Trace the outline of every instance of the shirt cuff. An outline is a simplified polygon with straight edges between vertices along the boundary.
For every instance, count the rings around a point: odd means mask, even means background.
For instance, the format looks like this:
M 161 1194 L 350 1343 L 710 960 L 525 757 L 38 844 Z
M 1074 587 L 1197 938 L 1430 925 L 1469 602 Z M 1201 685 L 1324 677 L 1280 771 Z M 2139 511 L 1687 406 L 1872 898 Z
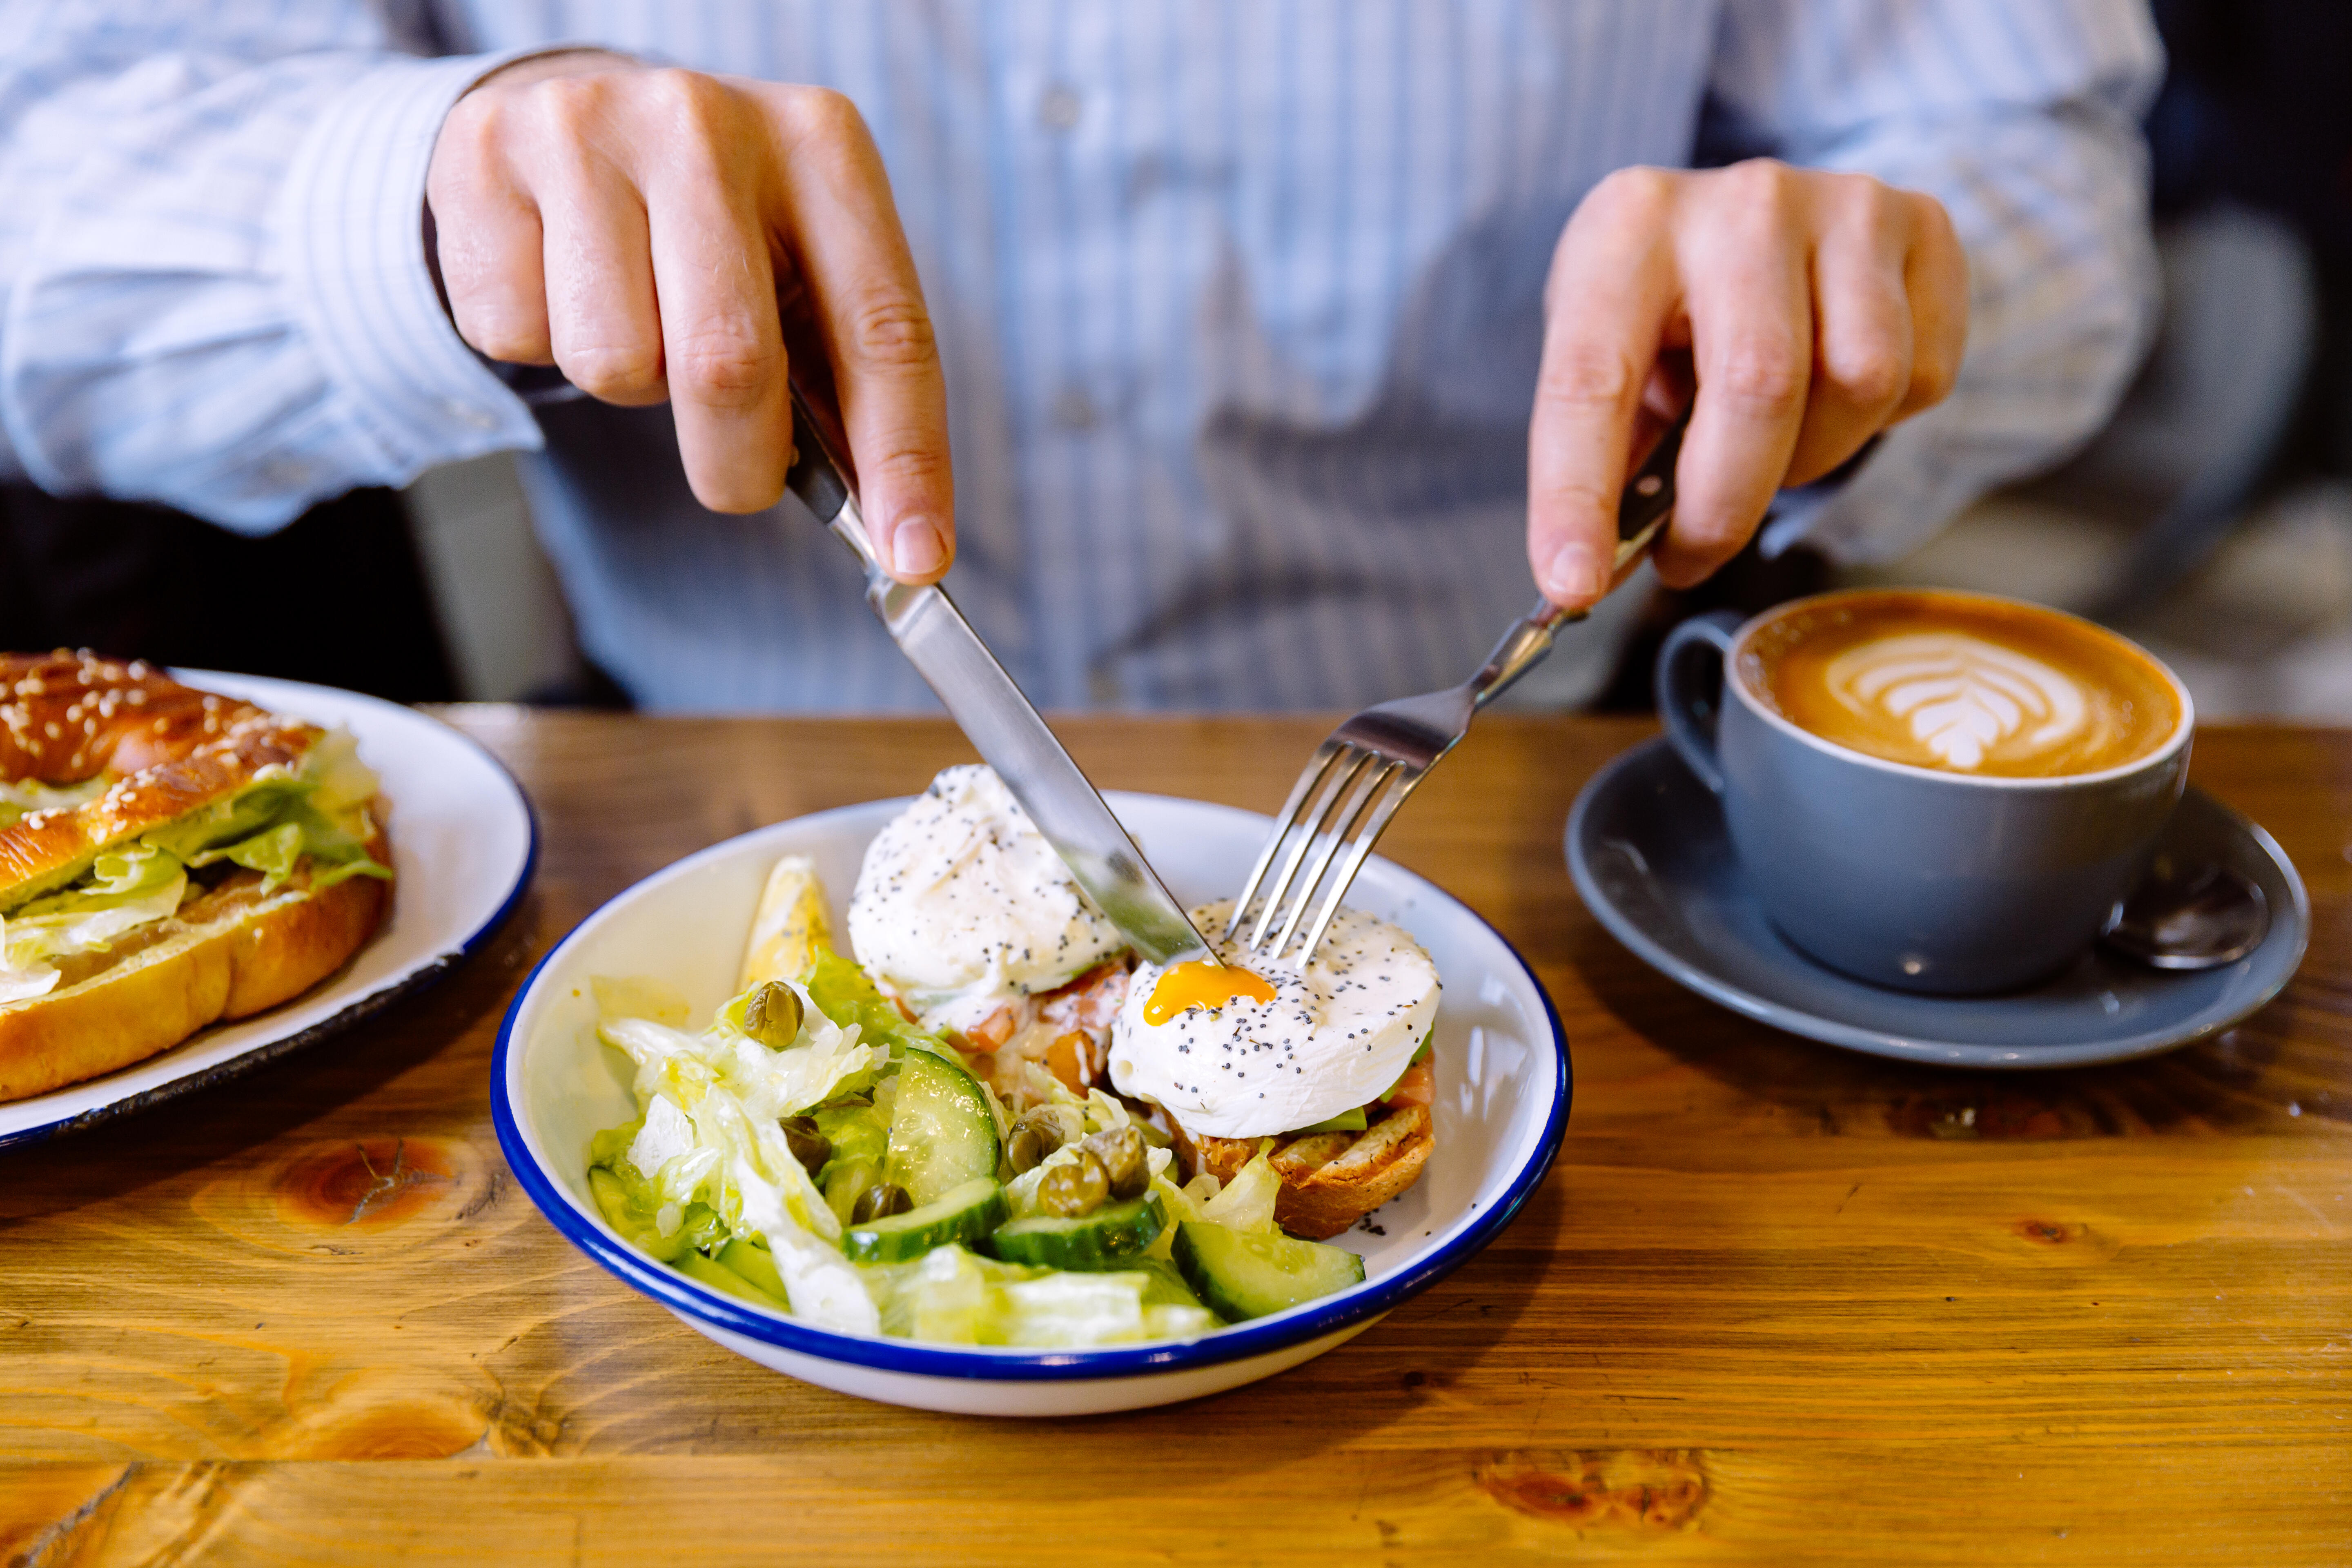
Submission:
M 423 216 L 427 169 L 440 128 L 452 104 L 484 77 L 516 59 L 554 51 L 530 47 L 498 54 L 433 59 L 394 58 L 352 83 L 311 129 L 290 165 L 274 219 L 293 306 L 327 373 L 383 454 L 384 468 L 398 484 L 432 467 L 499 450 L 541 447 L 541 431 L 526 407 L 458 335 L 438 297 L 425 251 Z

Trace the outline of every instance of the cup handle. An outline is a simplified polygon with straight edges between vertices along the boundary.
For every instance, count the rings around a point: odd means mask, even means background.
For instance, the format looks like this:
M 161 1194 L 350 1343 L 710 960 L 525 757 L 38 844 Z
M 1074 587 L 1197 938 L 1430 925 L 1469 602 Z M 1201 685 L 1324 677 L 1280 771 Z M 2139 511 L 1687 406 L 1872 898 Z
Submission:
M 1719 669 L 1744 619 L 1735 611 L 1717 610 L 1685 620 L 1672 629 L 1658 652 L 1654 678 L 1659 710 L 1668 739 L 1690 770 L 1712 792 L 1721 795 L 1726 787 L 1717 747 L 1716 717 L 1721 700 L 1695 678 L 1693 655 L 1711 649 Z

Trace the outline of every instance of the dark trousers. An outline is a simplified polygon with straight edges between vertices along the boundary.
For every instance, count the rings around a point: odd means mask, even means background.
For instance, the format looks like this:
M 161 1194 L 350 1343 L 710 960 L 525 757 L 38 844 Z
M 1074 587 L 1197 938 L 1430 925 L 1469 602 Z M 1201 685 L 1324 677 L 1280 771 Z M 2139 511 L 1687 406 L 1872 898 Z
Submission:
M 404 701 L 448 700 L 458 694 L 402 504 L 389 489 L 361 489 L 320 505 L 283 530 L 260 539 L 236 535 L 165 508 L 97 499 L 60 500 L 26 487 L 0 487 L 0 649 L 32 651 L 74 647 L 163 664 L 284 677 L 340 686 Z

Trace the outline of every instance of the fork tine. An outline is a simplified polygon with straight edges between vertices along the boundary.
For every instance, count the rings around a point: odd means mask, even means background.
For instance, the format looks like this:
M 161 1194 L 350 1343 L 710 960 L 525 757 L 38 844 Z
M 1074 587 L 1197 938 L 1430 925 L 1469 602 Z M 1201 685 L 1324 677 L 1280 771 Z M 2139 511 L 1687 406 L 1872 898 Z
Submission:
M 1229 941 L 1241 924 L 1245 913 L 1286 837 L 1298 823 L 1299 814 L 1313 790 L 1321 784 L 1343 749 L 1342 743 L 1328 737 L 1320 745 L 1300 774 L 1244 885 L 1234 902 L 1222 936 Z
M 1302 963 L 1318 949 L 1326 931 L 1341 906 L 1341 900 L 1395 812 L 1426 775 L 1426 770 L 1407 773 L 1385 795 L 1370 823 L 1356 838 L 1299 950 Z
M 1356 780 L 1367 764 L 1375 760 L 1371 753 L 1341 742 L 1344 763 L 1333 777 L 1329 787 L 1319 795 L 1309 818 L 1301 822 L 1299 838 L 1287 858 L 1278 881 L 1265 895 L 1259 919 L 1252 928 L 1245 945 L 1252 952 L 1259 949 L 1292 884 L 1301 864 L 1335 810 L 1350 793 Z
M 1301 884 L 1269 954 L 1278 959 L 1315 900 L 1316 891 L 1333 861 L 1381 798 L 1391 781 L 1402 775 L 1403 763 L 1383 759 L 1381 766 L 1370 776 L 1355 798 L 1353 809 L 1330 837 L 1307 879 Z M 1311 943 L 1302 951 L 1302 960 L 1314 950 Z

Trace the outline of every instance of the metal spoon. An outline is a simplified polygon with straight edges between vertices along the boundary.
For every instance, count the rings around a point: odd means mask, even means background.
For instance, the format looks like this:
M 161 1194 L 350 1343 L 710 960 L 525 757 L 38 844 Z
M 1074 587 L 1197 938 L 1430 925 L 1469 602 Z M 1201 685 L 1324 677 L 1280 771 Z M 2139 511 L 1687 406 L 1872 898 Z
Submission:
M 2269 929 L 2270 914 L 2262 889 L 2230 868 L 2210 861 L 2180 859 L 2168 853 L 2159 853 L 2138 886 L 2116 906 L 2100 940 L 2109 949 L 2152 967 L 2170 971 L 2198 971 L 2221 967 L 2243 958 L 2262 942 Z

